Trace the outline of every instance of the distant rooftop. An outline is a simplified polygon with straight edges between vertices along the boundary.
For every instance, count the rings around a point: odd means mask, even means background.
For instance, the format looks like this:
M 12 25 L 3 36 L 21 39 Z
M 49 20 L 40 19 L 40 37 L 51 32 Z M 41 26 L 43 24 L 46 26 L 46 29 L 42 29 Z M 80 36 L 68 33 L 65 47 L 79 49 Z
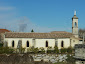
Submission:
M 11 32 L 9 30 L 5 29 L 0 29 L 0 33 Z

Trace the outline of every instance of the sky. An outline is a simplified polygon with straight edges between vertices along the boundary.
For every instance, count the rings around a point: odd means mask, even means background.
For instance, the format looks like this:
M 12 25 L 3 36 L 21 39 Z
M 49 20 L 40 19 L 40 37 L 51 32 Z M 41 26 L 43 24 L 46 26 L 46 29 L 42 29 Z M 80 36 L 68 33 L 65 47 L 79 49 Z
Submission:
M 27 32 L 31 32 L 32 28 L 34 31 L 35 32 L 44 32 L 59 31 L 63 31 L 72 32 L 72 17 L 74 16 L 74 12 L 76 9 L 76 14 L 79 19 L 78 23 L 79 27 L 80 30 L 80 28 L 83 29 L 85 28 L 85 7 L 84 9 L 85 5 L 85 0 L 0 0 L 0 28 L 7 29 L 13 31 L 19 32 L 20 31 Z

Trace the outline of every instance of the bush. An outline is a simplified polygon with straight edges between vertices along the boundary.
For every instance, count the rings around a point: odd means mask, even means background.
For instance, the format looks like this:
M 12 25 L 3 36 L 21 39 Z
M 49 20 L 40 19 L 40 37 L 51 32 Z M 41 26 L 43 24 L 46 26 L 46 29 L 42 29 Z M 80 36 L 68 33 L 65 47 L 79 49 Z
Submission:
M 48 48 L 47 46 L 47 50 L 52 50 L 52 47 L 49 46 Z
M 34 48 L 33 51 L 34 53 L 38 53 L 39 51 L 39 49 L 38 48 Z
M 56 46 L 55 46 L 53 51 L 52 48 L 47 50 L 47 53 L 59 53 L 58 47 Z
M 42 53 L 40 54 L 45 53 L 45 51 L 43 47 L 42 47 L 40 48 L 39 49 L 39 53 Z
M 54 53 L 54 50 L 47 50 L 47 53 Z
M 55 46 L 54 49 L 54 53 L 59 53 L 59 50 L 57 46 Z
M 67 64 L 75 64 L 75 60 L 76 61 L 73 57 L 74 56 L 67 55 L 67 60 L 66 58 Z
M 47 53 L 54 53 L 54 49 L 53 51 L 52 47 L 49 46 L 47 49 Z
M 66 48 L 62 48 L 61 51 L 61 53 L 66 53 L 67 51 L 67 49 Z
M 21 48 L 21 53 L 24 53 L 25 52 L 25 48 Z
M 75 51 L 74 50 L 72 47 L 68 47 L 67 49 L 67 53 L 71 53 Z
M 67 47 L 69 48 L 63 48 L 61 49 L 61 53 L 71 53 L 75 50 L 71 47 Z
M 38 53 L 39 51 L 39 49 L 37 48 L 31 47 L 27 49 L 27 53 Z
M 3 45 L 4 44 L 0 43 L 0 47 L 3 47 Z
M 67 50 L 68 53 L 72 53 L 73 49 L 70 47 L 68 47 Z
M 14 51 L 14 50 L 8 47 L 0 47 L 0 54 L 6 53 L 7 54 L 13 53 Z

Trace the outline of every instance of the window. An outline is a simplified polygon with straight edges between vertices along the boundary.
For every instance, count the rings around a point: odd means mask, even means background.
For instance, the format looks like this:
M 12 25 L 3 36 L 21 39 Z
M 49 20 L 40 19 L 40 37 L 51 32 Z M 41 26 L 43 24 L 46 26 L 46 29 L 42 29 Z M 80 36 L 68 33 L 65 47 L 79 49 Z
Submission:
M 27 46 L 28 48 L 29 46 L 29 42 L 28 40 L 26 44 Z
M 14 47 L 14 41 L 12 41 L 12 47 Z
M 61 47 L 64 47 L 64 43 L 65 42 L 61 41 Z
M 46 47 L 48 47 L 48 41 L 46 41 Z
M 76 21 L 74 26 L 77 27 L 77 24 Z

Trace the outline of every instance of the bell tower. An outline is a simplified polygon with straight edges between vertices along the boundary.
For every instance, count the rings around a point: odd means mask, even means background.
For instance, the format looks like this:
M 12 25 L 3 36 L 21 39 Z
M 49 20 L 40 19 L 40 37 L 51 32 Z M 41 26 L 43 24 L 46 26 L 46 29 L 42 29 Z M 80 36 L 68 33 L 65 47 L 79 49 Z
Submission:
M 74 36 L 78 38 L 78 17 L 76 15 L 76 11 L 74 11 L 74 16 L 72 18 L 72 32 L 74 35 Z

